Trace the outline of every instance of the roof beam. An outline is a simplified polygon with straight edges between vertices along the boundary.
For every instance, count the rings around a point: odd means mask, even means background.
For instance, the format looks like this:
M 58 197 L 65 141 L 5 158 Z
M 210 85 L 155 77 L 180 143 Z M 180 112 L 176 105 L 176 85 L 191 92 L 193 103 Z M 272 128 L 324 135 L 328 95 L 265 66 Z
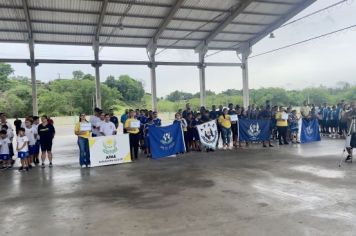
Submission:
M 99 38 L 101 30 L 103 23 L 104 18 L 106 11 L 108 3 L 108 0 L 103 0 L 102 2 L 101 11 L 100 9 L 100 14 L 97 25 L 96 30 L 95 37 L 95 41 L 99 41 Z
M 92 64 L 96 62 L 92 60 L 78 60 L 72 59 L 74 60 L 52 59 L 40 59 L 36 60 L 37 63 L 50 64 Z M 112 65 L 148 65 L 151 63 L 148 61 L 134 61 L 114 60 L 100 60 L 97 62 L 101 64 Z M 200 62 L 182 62 L 178 61 L 174 62 L 159 61 L 155 63 L 158 65 L 169 66 L 198 66 Z M 18 59 L 4 58 L 0 58 L 0 64 L 1 62 L 10 63 L 27 63 L 30 61 L 27 59 Z M 232 67 L 237 66 L 241 66 L 241 63 L 227 63 L 213 62 L 209 62 L 211 63 L 206 63 L 207 66 L 218 66 L 216 67 L 223 66 L 230 66 Z
M 277 29 L 296 15 L 315 2 L 317 1 L 315 0 L 306 0 L 299 4 L 286 14 L 282 17 L 279 19 L 269 27 L 268 27 L 263 31 L 259 34 L 250 40 L 249 41 L 249 45 L 252 46 L 258 42 L 272 32 Z
M 166 17 L 163 19 L 159 27 L 152 38 L 147 47 L 148 50 L 151 51 L 155 51 L 156 49 L 156 45 L 159 38 L 167 27 L 170 22 L 174 16 L 176 12 L 177 12 L 184 2 L 186 0 L 176 0 L 175 4 L 173 6 L 170 10 Z
M 33 37 L 31 22 L 30 17 L 28 5 L 27 0 L 22 0 L 23 8 L 25 16 L 27 29 L 28 31 L 28 35 L 29 39 L 32 39 Z
M 201 51 L 208 46 L 209 43 L 229 24 L 241 13 L 248 7 L 253 0 L 245 0 L 233 10 L 232 10 L 231 14 L 216 27 L 214 31 L 209 34 L 207 38 L 203 41 L 195 48 L 195 52 L 197 52 Z
M 92 33 L 87 33 L 67 32 L 63 32 L 43 31 L 33 31 L 34 34 L 40 34 L 57 35 L 78 36 L 84 36 L 91 37 L 96 35 Z M 151 37 L 147 36 L 127 35 L 100 34 L 99 36 L 104 37 L 120 38 L 131 39 L 151 39 Z M 161 37 L 161 39 L 166 40 L 177 40 L 196 41 L 200 41 L 204 39 L 202 38 L 189 38 L 169 37 Z M 0 27 L 0 34 L 1 32 L 12 33 L 25 33 L 28 31 L 24 30 L 20 30 L 2 29 Z M 211 41 L 221 42 L 225 42 L 232 43 L 241 42 L 243 41 L 235 40 L 234 40 L 215 39 Z
M 62 13 L 77 14 L 82 14 L 99 15 L 100 13 L 101 12 L 95 11 L 87 11 L 89 10 L 84 11 L 80 10 L 64 9 L 42 8 L 39 8 L 29 7 L 31 8 L 27 8 L 31 11 L 38 11 Z M 125 15 L 118 13 L 106 12 L 107 17 L 108 16 L 115 16 L 120 17 L 125 16 L 125 18 L 134 17 L 132 18 L 148 19 L 152 19 L 161 20 L 165 18 L 162 16 L 156 16 L 140 14 L 134 14 L 130 13 Z M 184 21 L 191 22 L 198 22 L 205 23 L 209 21 L 211 23 L 221 23 L 221 21 L 217 20 L 191 18 L 173 17 L 172 20 Z M 277 14 L 270 13 L 254 12 L 241 12 L 245 14 L 256 15 L 277 16 L 279 15 Z M 5 5 L 1 5 L 0 3 L 0 9 L 23 9 L 20 7 Z M 230 13 L 230 11 L 229 11 L 225 11 L 223 12 Z M 266 25 L 264 24 L 254 24 L 257 25 Z M 215 11 L 219 13 L 219 10 Z M 245 23 L 240 23 L 243 24 Z

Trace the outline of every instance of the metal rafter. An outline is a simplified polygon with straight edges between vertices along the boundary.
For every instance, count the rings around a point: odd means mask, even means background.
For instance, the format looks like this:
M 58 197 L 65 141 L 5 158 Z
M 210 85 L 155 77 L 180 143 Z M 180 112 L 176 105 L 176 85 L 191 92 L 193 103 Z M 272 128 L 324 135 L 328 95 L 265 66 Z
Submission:
M 31 23 L 29 11 L 27 0 L 22 0 L 23 8 L 25 16 L 26 24 L 27 27 L 29 40 L 33 38 L 32 32 L 32 28 Z
M 147 47 L 147 50 L 151 52 L 151 53 L 156 50 L 156 45 L 159 38 L 162 34 L 174 16 L 176 12 L 180 9 L 181 5 L 183 4 L 185 0 L 176 0 L 175 4 L 173 6 L 170 10 L 166 17 L 163 19 L 159 27 L 153 36 Z
M 248 7 L 253 0 L 245 0 L 232 11 L 230 15 L 217 26 L 214 31 L 210 33 L 206 39 L 199 44 L 195 49 L 196 52 L 200 52 L 201 51 L 206 47 L 207 47 L 210 42 L 229 24 L 241 13 Z
M 96 41 L 99 41 L 99 38 L 101 30 L 103 23 L 104 18 L 106 11 L 108 3 L 108 0 L 103 0 L 102 2 L 102 6 L 100 11 L 100 15 L 98 21 L 96 29 L 95 38 Z
M 251 46 L 257 43 L 271 32 L 272 32 L 278 28 L 293 17 L 309 6 L 315 2 L 317 1 L 315 0 L 308 0 L 298 5 L 289 12 L 279 19 L 269 27 L 268 27 L 262 32 L 255 37 L 250 40 L 249 41 L 249 45 Z

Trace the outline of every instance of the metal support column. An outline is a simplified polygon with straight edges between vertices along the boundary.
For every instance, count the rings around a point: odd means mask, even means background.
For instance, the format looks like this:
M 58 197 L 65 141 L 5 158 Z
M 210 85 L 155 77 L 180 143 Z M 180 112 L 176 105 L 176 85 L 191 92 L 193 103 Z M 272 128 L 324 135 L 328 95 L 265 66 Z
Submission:
M 150 64 L 149 65 L 150 70 L 151 86 L 152 105 L 152 109 L 153 111 L 157 111 L 158 106 L 157 103 L 157 94 L 156 77 L 156 69 L 157 65 L 155 61 L 155 49 L 154 51 L 149 53 Z
M 34 45 L 34 41 L 32 37 L 29 41 L 30 60 L 30 62 L 26 64 L 31 67 L 31 75 L 32 93 L 32 107 L 33 115 L 38 116 L 38 108 L 37 93 L 36 74 L 36 66 L 39 64 L 35 62 Z
M 95 63 L 92 64 L 92 65 L 95 69 L 96 88 L 96 107 L 101 108 L 102 102 L 101 92 L 100 73 L 100 68 L 102 64 L 99 63 L 99 42 L 97 41 L 95 41 L 93 46 L 94 52 Z
M 205 74 L 205 70 L 206 66 L 204 58 L 206 53 L 206 51 L 199 53 L 199 67 L 198 65 L 199 70 L 200 88 L 200 106 L 206 106 L 206 87 Z
M 246 109 L 249 105 L 249 88 L 248 69 L 248 58 L 251 53 L 251 49 L 250 47 L 246 47 L 242 52 L 241 54 L 242 56 L 242 62 L 241 69 L 242 67 L 243 92 L 243 104 Z

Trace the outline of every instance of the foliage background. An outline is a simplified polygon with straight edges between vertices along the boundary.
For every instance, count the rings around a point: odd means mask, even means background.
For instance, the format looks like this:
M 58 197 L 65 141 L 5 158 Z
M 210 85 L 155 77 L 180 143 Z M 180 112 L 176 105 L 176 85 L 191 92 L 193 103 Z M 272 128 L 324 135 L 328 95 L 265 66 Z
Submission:
M 94 106 L 95 96 L 95 77 L 90 74 L 85 74 L 81 71 L 73 71 L 73 78 L 63 79 L 56 79 L 46 83 L 37 81 L 38 92 L 39 113 L 54 116 L 59 116 L 76 115 L 82 112 L 87 114 L 91 114 Z M 286 105 L 299 106 L 305 100 L 318 105 L 325 102 L 329 104 L 336 104 L 343 99 L 347 101 L 356 100 L 356 86 L 345 82 L 339 82 L 337 87 L 331 88 L 322 86 L 309 88 L 301 90 L 286 90 L 282 88 L 263 88 L 250 90 L 250 104 L 263 105 L 266 100 L 270 100 L 272 105 Z M 145 92 L 141 81 L 132 78 L 128 75 L 122 75 L 118 76 L 109 76 L 105 82 L 101 83 L 103 110 L 114 108 L 117 113 L 121 113 L 127 108 L 144 108 L 151 109 L 151 95 Z M 14 71 L 9 64 L 0 64 L 0 111 L 7 113 L 9 117 L 23 117 L 32 113 L 31 84 L 30 79 L 26 77 L 12 76 Z M 189 102 L 193 108 L 198 108 L 200 104 L 199 93 L 193 94 L 180 91 L 175 91 L 164 98 L 158 98 L 158 110 L 161 112 L 174 112 L 181 108 L 184 108 L 185 103 Z M 238 104 L 242 105 L 242 90 L 229 89 L 220 93 L 216 93 L 212 91 L 207 91 L 207 106 L 217 105 L 221 105 L 225 106 L 229 103 Z

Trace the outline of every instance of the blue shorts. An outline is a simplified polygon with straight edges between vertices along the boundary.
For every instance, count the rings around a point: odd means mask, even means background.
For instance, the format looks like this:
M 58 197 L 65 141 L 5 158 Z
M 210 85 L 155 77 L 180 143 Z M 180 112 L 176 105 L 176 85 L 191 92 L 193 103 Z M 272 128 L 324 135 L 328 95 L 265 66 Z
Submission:
M 8 154 L 0 154 L 0 160 L 4 160 L 5 161 L 10 159 L 10 155 Z
M 40 152 L 40 143 L 38 140 L 34 146 L 34 154 L 39 154 Z
M 28 151 L 29 155 L 34 155 L 38 153 L 39 152 L 36 152 L 37 147 L 35 146 L 37 145 L 29 145 L 29 153 Z M 38 149 L 39 151 L 39 146 Z
M 28 156 L 28 152 L 18 152 L 18 158 L 23 159 L 27 158 Z

